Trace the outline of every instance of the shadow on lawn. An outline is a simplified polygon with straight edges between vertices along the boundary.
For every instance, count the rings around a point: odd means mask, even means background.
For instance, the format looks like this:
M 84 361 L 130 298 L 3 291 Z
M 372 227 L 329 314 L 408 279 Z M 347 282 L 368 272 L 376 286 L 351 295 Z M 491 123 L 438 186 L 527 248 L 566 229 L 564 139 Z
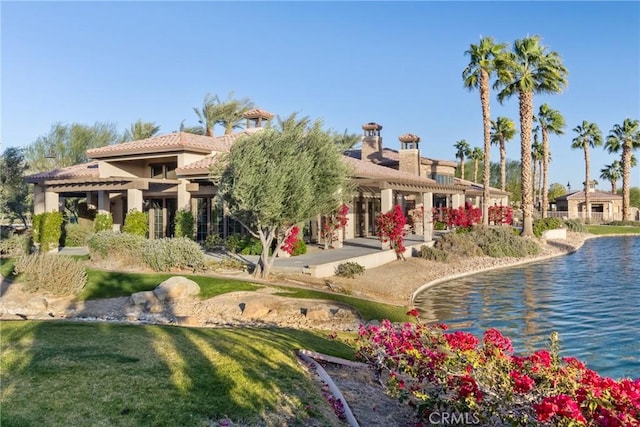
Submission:
M 306 417 L 302 413 L 307 402 L 296 398 L 311 387 L 297 364 L 293 352 L 300 348 L 316 349 L 329 346 L 346 357 L 351 352 L 346 345 L 329 341 L 306 331 L 240 328 L 185 328 L 169 326 L 53 321 L 49 322 L 4 322 L 2 326 L 2 404 L 1 425 L 71 425 L 174 426 L 211 425 L 227 417 L 235 423 L 282 425 Z M 319 397 L 319 393 L 310 393 L 312 400 Z M 277 420 L 269 419 L 275 414 L 280 414 Z

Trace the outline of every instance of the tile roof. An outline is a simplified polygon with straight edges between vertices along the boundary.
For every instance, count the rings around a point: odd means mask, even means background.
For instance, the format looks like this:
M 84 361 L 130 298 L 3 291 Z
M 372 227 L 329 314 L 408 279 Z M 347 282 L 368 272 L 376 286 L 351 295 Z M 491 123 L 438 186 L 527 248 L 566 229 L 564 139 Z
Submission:
M 255 109 L 249 110 L 245 112 L 242 114 L 244 118 L 251 119 L 264 118 L 269 119 L 275 116 L 271 113 L 265 110 L 259 109 Z
M 436 181 L 425 177 L 415 175 L 384 166 L 378 165 L 369 161 L 365 161 L 345 155 L 343 158 L 353 169 L 354 177 L 359 178 L 374 178 L 387 179 L 408 180 L 423 184 L 436 184 Z
M 617 194 L 613 194 L 609 192 L 605 192 L 598 190 L 589 193 L 589 197 L 591 202 L 596 201 L 605 201 L 622 200 L 622 196 Z M 556 199 L 579 200 L 584 200 L 585 198 L 584 191 L 581 190 L 566 194 L 556 198 Z
M 133 141 L 87 150 L 87 156 L 93 158 L 106 158 L 118 156 L 138 154 L 148 154 L 161 152 L 178 151 L 189 151 L 203 153 L 207 154 L 216 151 L 224 152 L 229 150 L 234 141 L 240 137 L 252 134 L 263 128 L 251 128 L 233 134 L 214 137 L 193 134 L 185 132 L 178 132 L 149 138 L 141 140 Z
M 179 175 L 191 175 L 207 173 L 208 174 L 210 167 L 214 163 L 215 156 L 211 155 L 213 156 L 208 156 L 195 162 L 191 163 L 179 168 L 176 168 L 176 173 Z
M 463 185 L 469 188 L 473 192 L 483 192 L 484 188 L 483 184 L 459 178 L 454 178 L 454 182 L 460 185 Z M 506 195 L 510 195 L 510 192 L 501 190 L 493 187 L 489 187 L 491 193 L 498 194 Z
M 25 177 L 28 182 L 34 182 L 52 179 L 66 179 L 75 178 L 92 177 L 96 178 L 99 177 L 98 164 L 97 160 L 72 166 L 29 175 Z
M 397 164 L 399 161 L 399 151 L 388 148 L 383 148 L 383 156 L 379 163 L 384 164 Z M 430 164 L 437 163 L 442 165 L 455 167 L 458 165 L 457 162 L 446 160 L 437 160 L 421 156 L 421 164 L 432 165 Z M 361 159 L 362 155 L 362 149 L 351 149 L 345 151 L 345 155 L 354 158 Z

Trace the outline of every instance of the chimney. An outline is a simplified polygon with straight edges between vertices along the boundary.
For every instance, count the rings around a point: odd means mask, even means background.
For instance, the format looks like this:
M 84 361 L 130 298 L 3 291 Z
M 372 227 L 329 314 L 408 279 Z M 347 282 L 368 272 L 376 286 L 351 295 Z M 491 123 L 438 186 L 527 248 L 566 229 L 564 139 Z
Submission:
M 401 143 L 401 148 L 399 152 L 399 170 L 413 175 L 420 176 L 420 155 L 418 143 L 419 143 L 421 137 L 410 133 L 400 135 L 399 140 Z
M 373 162 L 377 162 L 382 159 L 382 138 L 380 133 L 382 126 L 373 122 L 363 124 L 362 128 L 364 132 L 364 135 L 362 143 L 361 160 L 367 160 Z
M 273 116 L 273 114 L 261 109 L 252 109 L 243 113 L 242 115 L 246 120 L 246 129 L 257 127 L 263 127 L 263 121 L 266 125 Z

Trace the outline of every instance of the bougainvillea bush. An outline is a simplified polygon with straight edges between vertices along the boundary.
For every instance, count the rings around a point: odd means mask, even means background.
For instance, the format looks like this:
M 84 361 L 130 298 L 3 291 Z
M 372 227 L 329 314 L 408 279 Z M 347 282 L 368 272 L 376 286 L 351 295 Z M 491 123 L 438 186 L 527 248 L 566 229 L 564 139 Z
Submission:
M 640 417 L 640 378 L 616 380 L 600 376 L 575 358 L 560 358 L 558 354 L 558 335 L 551 334 L 550 350 L 542 349 L 528 355 L 515 355 L 510 340 L 494 329 L 486 330 L 482 342 L 469 332 L 449 331 L 446 325 L 426 325 L 418 323 L 393 324 L 386 320 L 379 325 L 361 325 L 357 342 L 358 356 L 386 374 L 388 393 L 415 408 L 420 419 L 427 425 L 446 413 L 459 420 L 467 420 L 476 425 L 555 426 L 638 426 Z M 418 315 L 413 309 L 409 314 Z
M 341 204 L 336 210 L 323 218 L 322 227 L 322 236 L 325 243 L 325 249 L 334 248 L 333 243 L 339 239 L 338 231 L 345 228 L 348 222 L 348 217 L 349 207 L 345 204 Z
M 495 225 L 513 225 L 513 209 L 509 206 L 490 206 L 488 209 L 489 223 Z
M 391 211 L 378 215 L 376 222 L 377 234 L 381 242 L 386 243 L 390 243 L 391 248 L 395 251 L 397 258 L 404 260 L 404 253 L 406 249 L 403 243 L 403 240 L 406 234 L 405 224 L 408 222 L 399 205 L 395 205 Z
M 432 218 L 434 222 L 442 222 L 446 223 L 448 228 L 455 228 L 458 230 L 468 230 L 482 221 L 482 210 L 473 206 L 467 202 L 464 207 L 456 208 L 441 207 L 441 208 L 432 208 Z

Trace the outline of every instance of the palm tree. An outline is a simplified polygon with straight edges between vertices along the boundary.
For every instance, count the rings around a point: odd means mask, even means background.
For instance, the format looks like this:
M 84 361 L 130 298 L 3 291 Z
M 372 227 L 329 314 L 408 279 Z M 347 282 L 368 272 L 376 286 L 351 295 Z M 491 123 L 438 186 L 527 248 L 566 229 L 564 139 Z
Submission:
M 474 147 L 470 154 L 470 156 L 474 161 L 474 182 L 477 182 L 478 164 L 479 160 L 483 160 L 484 158 L 484 154 L 483 150 L 479 147 Z
M 546 103 L 540 106 L 537 118 L 539 124 L 542 132 L 542 149 L 543 153 L 542 164 L 542 215 L 543 219 L 547 216 L 548 204 L 549 165 L 550 161 L 549 156 L 549 134 L 561 135 L 565 132 L 563 130 L 566 125 L 564 118 L 559 111 L 553 109 Z
M 626 118 L 622 125 L 616 124 L 611 130 L 607 138 L 605 146 L 609 153 L 617 153 L 622 150 L 622 156 L 621 160 L 622 166 L 622 184 L 623 206 L 622 210 L 623 220 L 628 220 L 630 213 L 630 175 L 632 160 L 632 151 L 640 147 L 640 125 L 638 120 L 633 120 Z
M 590 221 L 591 215 L 591 207 L 590 203 L 589 190 L 591 182 L 590 177 L 590 168 L 589 147 L 594 148 L 602 145 L 602 134 L 597 124 L 584 121 L 572 130 L 579 135 L 573 139 L 571 148 L 584 150 L 585 166 L 585 186 L 584 191 L 585 193 L 586 219 Z
M 617 159 L 610 164 L 604 166 L 601 170 L 600 178 L 609 181 L 611 184 L 611 193 L 616 195 L 617 189 L 617 182 L 622 176 L 622 164 Z
M 470 90 L 479 88 L 483 119 L 483 132 L 484 150 L 483 157 L 484 161 L 483 180 L 483 225 L 489 225 L 488 211 L 490 195 L 489 187 L 490 185 L 490 147 L 491 143 L 490 132 L 491 128 L 490 109 L 489 98 L 490 100 L 490 76 L 495 70 L 495 59 L 502 54 L 506 44 L 496 44 L 492 37 L 483 37 L 477 45 L 471 44 L 469 49 L 464 53 L 470 56 L 470 62 L 463 72 L 464 86 Z
M 458 141 L 454 144 L 454 148 L 456 148 L 456 158 L 460 159 L 461 178 L 464 179 L 465 175 L 464 168 L 465 164 L 464 162 L 466 157 L 470 156 L 470 145 L 463 139 Z
M 510 119 L 505 117 L 498 117 L 496 121 L 492 121 L 491 138 L 491 143 L 499 145 L 500 153 L 500 187 L 502 191 L 505 191 L 506 185 L 506 148 L 505 143 L 512 139 L 515 135 L 516 131 L 514 122 Z
M 153 122 L 145 122 L 140 119 L 131 125 L 129 129 L 125 129 L 121 142 L 134 141 L 150 138 L 158 133 L 160 129 L 160 126 L 158 126 Z
M 549 52 L 546 46 L 541 45 L 539 35 L 516 40 L 513 45 L 513 51 L 501 56 L 496 59 L 496 68 L 498 76 L 498 80 L 494 86 L 503 88 L 498 95 L 498 99 L 501 103 L 517 93 L 519 100 L 520 129 L 521 139 L 521 174 L 523 221 L 523 229 L 522 234 L 529 237 L 533 236 L 532 219 L 531 176 L 531 157 L 530 153 L 533 115 L 533 98 L 535 93 L 560 93 L 567 83 L 566 77 L 568 73 L 558 53 L 553 51 Z
M 193 109 L 197 116 L 201 126 L 201 130 L 194 132 L 208 136 L 214 136 L 214 126 L 220 119 L 222 115 L 221 109 L 222 103 L 217 95 L 212 96 L 207 93 L 204 98 L 203 105 L 200 109 L 195 106 Z
M 531 156 L 533 169 L 532 170 L 532 196 L 535 202 L 541 203 L 541 198 L 540 193 L 541 187 L 540 183 L 542 172 L 543 149 L 542 145 L 539 141 L 539 127 L 536 126 L 533 131 L 533 141 L 531 149 Z
M 225 130 L 225 135 L 231 134 L 234 129 L 242 128 L 243 124 L 243 113 L 255 107 L 254 106 L 253 102 L 247 98 L 237 100 L 233 98 L 233 92 L 231 92 L 224 103 L 219 104 L 219 116 L 215 123 L 223 126 Z

